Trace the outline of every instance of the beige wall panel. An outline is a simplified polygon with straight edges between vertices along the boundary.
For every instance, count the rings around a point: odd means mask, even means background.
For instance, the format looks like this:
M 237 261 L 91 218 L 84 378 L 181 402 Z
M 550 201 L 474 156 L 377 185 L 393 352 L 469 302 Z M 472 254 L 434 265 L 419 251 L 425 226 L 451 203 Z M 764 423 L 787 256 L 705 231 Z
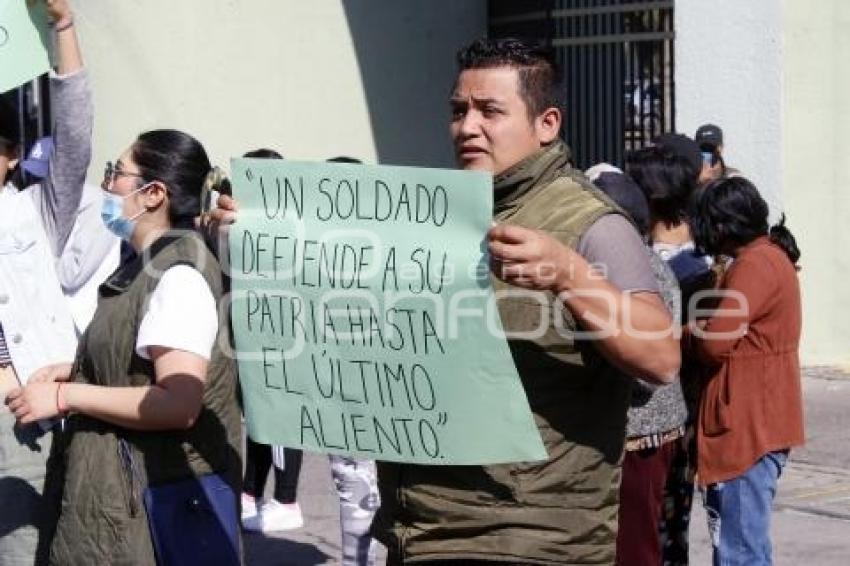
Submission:
M 98 179 L 104 160 L 116 158 L 141 130 L 164 127 L 182 128 L 202 140 L 216 163 L 226 166 L 229 157 L 260 146 L 272 147 L 292 159 L 320 159 L 345 153 L 372 162 L 446 166 L 452 163 L 445 126 L 448 116 L 446 100 L 454 72 L 453 54 L 457 47 L 486 32 L 486 3 L 481 0 L 458 2 L 367 0 L 344 2 L 332 0 L 76 0 L 78 27 L 94 86 L 96 115 L 92 180 Z
M 843 0 L 788 0 L 785 4 L 784 159 L 786 209 L 803 255 L 801 276 L 804 302 L 804 337 L 803 360 L 808 363 L 850 366 L 850 225 L 850 76 L 846 71 L 850 56 L 850 2 Z

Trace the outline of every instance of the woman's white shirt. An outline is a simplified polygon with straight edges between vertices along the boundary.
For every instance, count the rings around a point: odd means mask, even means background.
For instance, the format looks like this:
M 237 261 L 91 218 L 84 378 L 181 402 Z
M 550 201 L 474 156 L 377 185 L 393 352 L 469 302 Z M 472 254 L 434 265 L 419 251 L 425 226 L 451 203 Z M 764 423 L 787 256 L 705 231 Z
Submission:
M 190 352 L 210 360 L 218 329 L 218 314 L 215 299 L 209 286 L 199 271 L 188 265 L 177 265 L 166 270 L 152 293 L 145 313 L 139 328 L 136 344 L 136 352 L 141 358 L 150 359 L 148 347 L 157 346 Z

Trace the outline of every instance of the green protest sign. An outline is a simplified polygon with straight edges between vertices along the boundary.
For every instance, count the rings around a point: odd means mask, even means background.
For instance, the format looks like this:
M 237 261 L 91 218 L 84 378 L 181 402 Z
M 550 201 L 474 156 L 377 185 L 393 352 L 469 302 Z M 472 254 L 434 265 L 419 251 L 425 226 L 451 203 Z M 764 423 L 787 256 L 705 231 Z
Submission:
M 0 0 L 0 92 L 4 92 L 20 85 L 48 71 L 50 67 L 47 49 L 49 35 L 48 31 L 47 16 L 42 3 L 34 4 L 29 7 L 32 2 L 25 0 Z
M 483 173 L 399 167 L 299 163 L 279 160 L 236 159 L 231 163 L 234 194 L 240 204 L 238 222 L 231 227 L 232 320 L 249 435 L 256 441 L 382 460 L 445 464 L 480 464 L 545 459 L 546 453 L 506 343 L 489 278 L 484 237 L 491 223 L 492 179 Z

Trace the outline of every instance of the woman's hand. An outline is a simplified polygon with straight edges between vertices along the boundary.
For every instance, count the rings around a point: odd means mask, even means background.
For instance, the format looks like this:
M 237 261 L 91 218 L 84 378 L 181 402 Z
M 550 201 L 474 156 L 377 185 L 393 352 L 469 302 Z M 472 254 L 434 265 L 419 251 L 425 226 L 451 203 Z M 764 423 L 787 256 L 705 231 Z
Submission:
M 69 0 L 44 0 L 49 15 L 53 24 L 57 27 L 61 27 L 72 22 L 73 17 Z
M 5 402 L 7 406 L 21 424 L 27 424 L 57 416 L 61 414 L 60 406 L 63 402 L 60 398 L 62 382 L 43 382 L 41 383 L 28 383 L 25 387 L 12 390 L 7 396 Z
M 64 382 L 69 380 L 72 368 L 72 363 L 59 363 L 43 367 L 35 371 L 29 378 L 27 383 L 37 383 Z

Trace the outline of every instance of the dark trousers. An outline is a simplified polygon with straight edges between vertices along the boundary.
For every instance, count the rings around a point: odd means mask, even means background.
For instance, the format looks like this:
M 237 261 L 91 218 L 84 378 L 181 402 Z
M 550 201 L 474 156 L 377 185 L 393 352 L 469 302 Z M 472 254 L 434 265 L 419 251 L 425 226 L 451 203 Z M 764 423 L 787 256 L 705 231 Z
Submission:
M 694 493 L 696 465 L 696 436 L 693 423 L 686 426 L 686 436 L 674 442 L 675 447 L 673 460 L 665 489 L 662 523 L 660 529 L 660 539 L 662 547 L 662 565 L 667 566 L 689 566 L 689 525 Z
M 627 451 L 624 456 L 620 494 L 619 521 L 617 541 L 617 566 L 659 566 L 661 562 L 661 549 L 658 529 L 662 514 L 664 488 L 674 453 L 675 442 L 668 442 L 660 447 L 636 451 Z
M 267 479 L 272 466 L 272 446 L 256 443 L 247 437 L 246 446 L 246 465 L 243 486 L 243 492 L 254 497 L 262 497 Z M 274 493 L 274 499 L 282 503 L 292 503 L 296 501 L 297 488 L 303 456 L 302 450 L 284 448 L 284 470 L 274 467 L 275 478 Z

